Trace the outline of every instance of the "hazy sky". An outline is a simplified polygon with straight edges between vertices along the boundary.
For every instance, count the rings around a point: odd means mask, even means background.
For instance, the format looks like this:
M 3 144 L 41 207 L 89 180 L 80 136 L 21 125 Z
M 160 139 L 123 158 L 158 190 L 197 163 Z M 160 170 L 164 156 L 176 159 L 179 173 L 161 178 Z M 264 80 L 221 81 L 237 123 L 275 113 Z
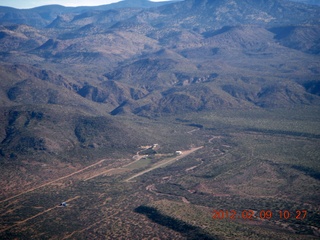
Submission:
M 17 8 L 31 8 L 39 6 L 54 4 L 57 4 L 65 6 L 94 6 L 107 4 L 117 2 L 119 2 L 119 0 L 90 0 L 92 1 L 84 0 L 1 0 L 0 2 L 0 6 L 7 6 Z M 165 0 L 151 0 L 157 2 L 163 1 L 167 1 Z

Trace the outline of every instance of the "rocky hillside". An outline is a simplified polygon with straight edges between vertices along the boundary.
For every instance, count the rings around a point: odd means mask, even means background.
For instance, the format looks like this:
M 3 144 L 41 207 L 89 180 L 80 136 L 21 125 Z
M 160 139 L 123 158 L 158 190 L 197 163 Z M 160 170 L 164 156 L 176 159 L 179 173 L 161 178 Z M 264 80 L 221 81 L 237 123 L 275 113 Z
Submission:
M 2 140 L 1 147 L 3 155 L 7 157 L 18 149 L 64 149 L 70 146 L 95 146 L 109 144 L 89 134 L 91 127 L 100 126 L 101 116 L 113 126 L 112 115 L 135 115 L 150 117 L 179 113 L 208 111 L 225 108 L 275 108 L 301 106 L 319 106 L 320 101 L 319 90 L 320 81 L 319 62 L 320 27 L 319 23 L 320 7 L 283 0 L 258 1 L 254 0 L 235 1 L 219 0 L 190 0 L 157 4 L 146 1 L 127 1 L 115 4 L 88 8 L 67 8 L 60 6 L 47 6 L 26 10 L 21 10 L 1 7 L 0 12 L 0 51 L 1 76 Z M 71 113 L 67 124 L 60 127 L 69 135 L 69 144 L 55 142 L 56 137 L 43 139 L 36 134 L 56 129 L 54 116 L 59 116 L 60 120 Z M 108 136 L 107 125 L 102 124 L 100 130 Z M 124 126 L 117 124 L 118 129 L 126 131 Z M 88 127 L 81 127 L 83 123 L 88 123 Z M 120 140 L 115 138 L 111 142 Z

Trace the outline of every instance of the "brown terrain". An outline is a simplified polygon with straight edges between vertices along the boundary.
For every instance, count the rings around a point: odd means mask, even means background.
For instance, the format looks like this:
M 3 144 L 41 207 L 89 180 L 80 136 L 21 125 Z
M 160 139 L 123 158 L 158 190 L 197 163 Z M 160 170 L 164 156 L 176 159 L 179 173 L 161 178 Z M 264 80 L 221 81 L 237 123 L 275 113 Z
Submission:
M 0 8 L 0 239 L 318 239 L 320 235 L 319 191 L 320 187 L 319 143 L 320 135 L 320 45 L 320 7 L 311 0 L 292 1 L 286 0 L 190 0 L 155 3 L 145 0 L 126 0 L 118 3 L 94 7 L 81 7 L 71 8 L 55 5 L 24 10 L 4 7 Z M 221 211 L 219 217 L 213 218 L 214 210 Z M 232 220 L 229 214 L 235 212 L 237 216 Z M 254 218 L 248 216 L 252 211 Z

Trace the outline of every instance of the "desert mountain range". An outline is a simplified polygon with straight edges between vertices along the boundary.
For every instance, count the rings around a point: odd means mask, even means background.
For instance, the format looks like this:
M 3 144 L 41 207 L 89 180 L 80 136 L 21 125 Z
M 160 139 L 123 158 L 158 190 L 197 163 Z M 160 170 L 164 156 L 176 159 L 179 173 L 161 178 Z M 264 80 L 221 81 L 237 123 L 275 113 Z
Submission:
M 144 142 L 146 133 L 139 128 L 117 120 L 113 116 L 135 116 L 152 118 L 180 113 L 194 113 L 223 109 L 285 108 L 299 106 L 319 106 L 320 102 L 320 24 L 320 7 L 286 0 L 190 0 L 171 2 L 154 3 L 147 1 L 126 1 L 98 7 L 69 8 L 55 5 L 23 10 L 0 7 L 0 95 L 1 99 L 0 130 L 0 152 L 3 159 L 17 159 L 31 155 L 35 158 L 60 158 L 66 151 L 70 153 L 94 150 L 107 146 L 111 149 L 128 149 Z M 122 136 L 131 136 L 129 144 Z

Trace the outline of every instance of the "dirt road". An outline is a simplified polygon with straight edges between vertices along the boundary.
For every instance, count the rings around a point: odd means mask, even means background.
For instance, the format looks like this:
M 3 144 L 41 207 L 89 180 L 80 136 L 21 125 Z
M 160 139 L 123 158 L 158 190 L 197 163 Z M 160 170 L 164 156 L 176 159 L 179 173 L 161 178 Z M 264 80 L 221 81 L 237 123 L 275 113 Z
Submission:
M 201 147 L 193 148 L 189 150 L 183 151 L 182 150 L 182 154 L 178 156 L 173 158 L 167 159 L 156 164 L 148 169 L 136 174 L 125 180 L 125 182 L 128 182 L 135 178 L 153 170 L 172 163 L 183 158 L 196 151 L 204 147 L 202 145 Z
M 12 225 L 8 227 L 1 230 L 0 229 L 0 233 L 1 233 L 10 229 L 17 226 L 18 225 L 25 223 L 28 221 L 33 219 L 44 214 L 60 207 L 61 206 L 54 206 L 54 207 L 47 209 L 33 216 L 28 218 L 21 221 L 19 221 Z M 79 196 L 78 196 L 71 198 L 65 201 L 69 203 L 70 202 L 79 198 Z
M 29 189 L 18 194 L 8 198 L 0 201 L 0 203 L 2 203 L 13 199 L 22 195 L 33 191 L 38 189 L 49 185 L 57 182 L 61 180 L 63 180 L 80 173 L 90 168 L 102 163 L 103 162 L 107 160 L 108 159 L 103 159 L 95 163 L 77 171 L 67 175 L 54 180 L 43 184 L 39 186 Z

